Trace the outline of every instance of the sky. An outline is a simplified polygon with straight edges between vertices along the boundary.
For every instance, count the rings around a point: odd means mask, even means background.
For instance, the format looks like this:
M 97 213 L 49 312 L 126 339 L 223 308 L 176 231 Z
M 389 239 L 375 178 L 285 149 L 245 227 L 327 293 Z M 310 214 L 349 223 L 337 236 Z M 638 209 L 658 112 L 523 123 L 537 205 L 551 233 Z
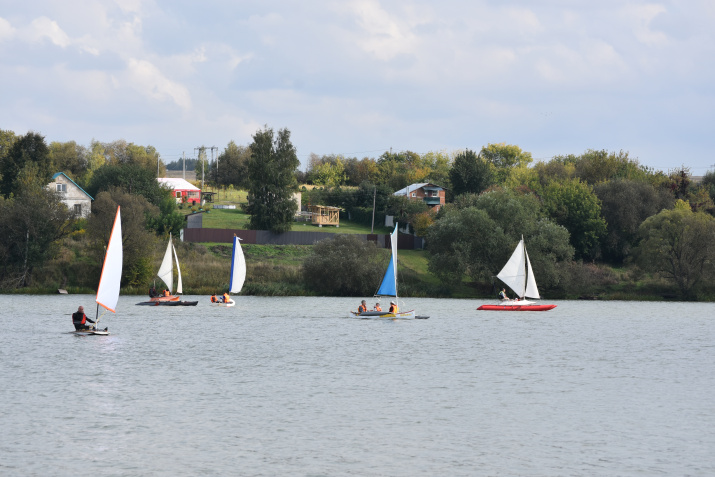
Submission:
M 156 148 L 165 162 L 195 155 L 194 148 L 216 146 L 218 155 L 231 141 L 247 146 L 260 128 L 288 129 L 303 166 L 311 153 L 377 158 L 386 151 L 453 152 L 468 148 L 476 151 L 491 143 L 515 144 L 541 162 L 558 155 L 581 154 L 590 149 L 624 151 L 644 165 L 666 172 L 686 165 L 697 176 L 715 168 L 715 3 L 711 0 L 499 0 L 335 0 L 275 1 L 209 0 L 195 1 L 85 0 L 0 0 L 0 128 L 22 135 L 32 130 L 45 136 L 48 143 L 74 141 L 82 145 L 120 140 Z

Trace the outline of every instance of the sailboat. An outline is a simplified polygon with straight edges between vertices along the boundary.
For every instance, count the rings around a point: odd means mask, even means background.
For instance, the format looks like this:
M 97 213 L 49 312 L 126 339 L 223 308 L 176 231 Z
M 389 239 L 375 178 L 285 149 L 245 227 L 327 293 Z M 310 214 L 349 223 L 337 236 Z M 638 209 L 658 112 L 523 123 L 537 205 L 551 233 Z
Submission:
M 394 230 L 390 235 L 391 245 L 391 258 L 380 286 L 375 295 L 378 297 L 394 297 L 394 303 L 398 305 L 397 280 L 397 244 L 398 226 L 396 223 Z M 359 313 L 351 311 L 349 316 L 353 317 L 358 316 L 362 318 L 412 319 L 416 318 L 414 310 L 401 312 L 399 311 L 395 313 L 387 311 L 370 311 Z
M 120 206 L 118 206 L 108 245 L 106 251 L 96 297 L 97 309 L 95 323 L 92 329 L 75 331 L 74 334 L 93 335 L 108 335 L 109 333 L 106 328 L 102 330 L 97 329 L 100 318 L 99 311 L 100 306 L 114 314 L 119 297 L 123 258 L 122 239 L 120 212 Z
M 176 291 L 177 295 L 183 293 L 181 273 L 177 255 L 173 243 L 172 237 L 170 232 L 170 237 L 167 246 L 165 254 L 157 274 L 158 278 L 162 280 L 165 284 L 169 293 L 168 296 L 162 295 L 149 298 L 151 302 L 156 302 L 179 301 L 181 296 L 176 295 L 172 295 L 173 281 L 173 268 L 174 260 L 176 264 L 178 278 Z
M 177 254 L 173 242 L 171 232 L 165 254 L 157 274 L 158 278 L 166 284 L 169 295 L 150 296 L 150 301 L 138 303 L 137 305 L 154 305 L 177 306 L 193 306 L 197 305 L 198 301 L 181 301 L 179 294 L 183 293 L 181 272 Z M 175 262 L 177 273 L 177 284 L 176 291 L 177 295 L 172 295 L 173 281 L 173 266 Z
M 235 235 L 234 236 L 231 265 L 230 281 L 229 288 L 229 293 L 239 293 L 241 290 L 245 281 L 246 275 L 246 264 L 244 255 L 240 243 L 240 238 Z M 229 307 L 235 306 L 235 302 L 232 298 L 227 302 L 212 302 L 212 306 Z
M 503 300 L 499 305 L 482 305 L 477 310 L 514 311 L 545 311 L 553 309 L 557 306 L 552 304 L 545 305 L 539 304 L 525 299 L 525 297 L 540 299 L 540 297 L 524 241 L 523 235 L 512 255 L 503 268 L 497 275 L 499 279 L 512 289 L 518 298 Z

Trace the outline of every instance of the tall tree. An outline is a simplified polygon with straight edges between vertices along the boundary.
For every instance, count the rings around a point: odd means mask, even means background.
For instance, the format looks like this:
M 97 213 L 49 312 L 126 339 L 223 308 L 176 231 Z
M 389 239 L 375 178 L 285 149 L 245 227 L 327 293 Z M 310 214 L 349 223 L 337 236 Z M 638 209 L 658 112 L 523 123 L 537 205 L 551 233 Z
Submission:
M 0 286 L 20 287 L 30 285 L 33 269 L 53 256 L 55 246 L 58 240 L 70 232 L 73 216 L 62 202 L 57 192 L 47 189 L 42 181 L 35 177 L 22 180 L 22 186 L 11 199 L 0 198 L 0 228 L 3 232 L 3 238 L 0 242 L 0 269 L 2 269 Z
M 280 233 L 290 230 L 298 205 L 292 197 L 293 192 L 297 191 L 297 182 L 294 173 L 300 164 L 295 149 L 290 140 L 290 132 L 287 128 L 279 130 L 275 139 L 273 128 L 267 128 L 257 131 L 250 146 L 251 156 L 248 165 L 248 171 L 249 183 L 247 212 L 251 215 L 250 224 L 251 229 L 263 230 L 268 229 L 275 233 Z
M 601 249 L 604 258 L 615 263 L 620 263 L 630 255 L 638 239 L 638 228 L 645 219 L 656 214 L 662 210 L 673 208 L 674 198 L 666 189 L 656 189 L 647 182 L 635 181 L 624 179 L 617 179 L 600 183 L 595 186 L 594 191 L 601 202 L 601 213 L 605 220 L 607 225 L 606 233 L 602 236 Z
M 39 180 L 46 184 L 50 182 L 53 172 L 53 166 L 47 145 L 43 136 L 37 133 L 29 132 L 27 134 L 16 139 L 4 157 L 0 157 L 0 194 L 5 197 L 9 197 L 11 193 L 17 193 L 19 189 L 17 178 L 25 167 L 30 165 L 34 165 L 33 169 L 38 176 Z
M 238 146 L 234 141 L 230 141 L 222 153 L 218 157 L 216 162 L 211 165 L 211 176 L 214 178 L 217 185 L 225 186 L 232 185 L 237 188 L 243 188 L 247 187 L 248 181 L 248 163 L 251 152 L 249 147 L 245 146 Z
M 606 223 L 601 214 L 601 203 L 589 185 L 577 179 L 561 183 L 552 182 L 542 190 L 542 199 L 544 208 L 550 218 L 556 223 L 565 227 L 571 235 L 571 243 L 575 249 L 577 258 L 595 259 L 598 251 L 599 238 L 606 232 Z
M 683 298 L 693 298 L 701 285 L 715 278 L 715 219 L 704 212 L 692 212 L 689 205 L 682 200 L 678 200 L 674 209 L 663 211 L 645 220 L 639 229 L 641 241 L 636 251 L 638 263 L 644 270 L 660 274 L 673 282 Z
M 449 172 L 449 176 L 452 186 L 452 190 L 455 196 L 466 193 L 479 194 L 493 184 L 493 174 L 492 170 L 493 166 L 487 161 L 483 159 L 472 151 L 468 149 L 457 155 Z
M 532 161 L 531 153 L 523 151 L 518 146 L 501 143 L 499 144 L 489 144 L 481 149 L 480 156 L 489 162 L 494 166 L 496 183 L 500 185 L 504 184 L 514 168 L 526 168 Z

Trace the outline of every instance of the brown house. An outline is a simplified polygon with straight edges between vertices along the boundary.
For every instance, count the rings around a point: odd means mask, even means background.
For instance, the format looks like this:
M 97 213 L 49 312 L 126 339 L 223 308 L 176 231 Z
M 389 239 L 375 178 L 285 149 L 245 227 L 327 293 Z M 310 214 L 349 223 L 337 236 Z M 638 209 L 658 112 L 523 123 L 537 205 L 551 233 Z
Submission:
M 395 196 L 406 196 L 412 200 L 422 200 L 429 206 L 437 211 L 445 204 L 445 189 L 432 183 L 415 183 L 417 184 L 412 184 L 394 193 Z

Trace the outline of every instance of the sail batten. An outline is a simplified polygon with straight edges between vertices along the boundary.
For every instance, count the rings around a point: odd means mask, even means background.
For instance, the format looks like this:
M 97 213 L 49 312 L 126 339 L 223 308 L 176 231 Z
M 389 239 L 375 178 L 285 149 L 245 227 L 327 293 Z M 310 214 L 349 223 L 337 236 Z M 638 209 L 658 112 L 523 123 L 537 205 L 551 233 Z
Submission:
M 114 313 L 119 297 L 123 257 L 120 206 L 118 206 L 114 222 L 105 256 L 96 297 L 96 303 L 106 309 Z

